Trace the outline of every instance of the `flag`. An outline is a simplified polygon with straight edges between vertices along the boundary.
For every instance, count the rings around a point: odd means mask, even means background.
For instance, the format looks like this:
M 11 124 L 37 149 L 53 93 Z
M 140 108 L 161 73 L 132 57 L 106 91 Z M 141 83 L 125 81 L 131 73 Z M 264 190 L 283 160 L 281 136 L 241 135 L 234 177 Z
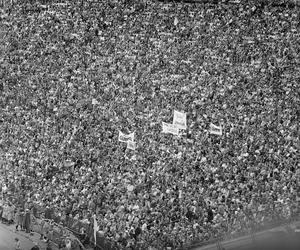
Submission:
M 178 135 L 179 134 L 179 130 L 177 126 L 172 124 L 162 122 L 164 123 L 162 123 L 163 127 L 163 133 L 170 133 L 174 135 Z
M 178 129 L 186 129 L 187 127 L 186 117 L 186 113 L 181 112 L 174 110 L 173 123 L 173 125 L 177 126 Z
M 132 141 L 127 141 L 127 149 L 135 150 L 136 148 L 136 143 Z
M 118 140 L 122 142 L 126 142 L 127 143 L 129 141 L 133 142 L 134 140 L 134 132 L 131 133 L 127 135 L 123 133 L 120 131 L 119 130 L 119 135 Z
M 222 135 L 222 130 L 221 126 L 217 126 L 211 123 L 210 126 L 210 133 L 213 134 L 218 135 Z
M 94 235 L 95 245 L 96 247 L 97 233 L 97 232 L 99 229 L 96 218 L 96 215 L 94 215 Z

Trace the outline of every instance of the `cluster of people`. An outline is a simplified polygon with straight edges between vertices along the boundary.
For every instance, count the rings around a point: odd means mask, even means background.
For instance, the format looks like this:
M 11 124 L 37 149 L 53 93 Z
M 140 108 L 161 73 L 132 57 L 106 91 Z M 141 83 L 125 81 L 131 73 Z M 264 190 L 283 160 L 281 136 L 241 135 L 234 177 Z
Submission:
M 118 244 L 119 249 L 176 248 L 197 241 L 202 242 L 213 238 L 248 232 L 254 227 L 289 218 L 298 213 L 299 201 L 300 156 L 299 151 L 300 80 L 299 61 L 299 7 L 276 6 L 256 1 L 242 1 L 238 3 L 200 4 L 130 0 L 132 1 L 78 1 L 17 3 L 9 11 L 1 14 L 2 29 L 6 30 L 4 56 L 1 62 L 0 125 L 2 193 L 13 196 L 15 201 L 26 209 L 36 205 L 42 208 L 46 217 L 66 222 L 69 218 L 91 224 L 96 213 L 100 234 Z M 187 113 L 188 128 L 178 136 L 162 133 L 162 122 L 171 122 L 173 109 Z M 126 133 L 135 132 L 136 150 L 131 150 L 118 141 L 118 130 Z M 210 123 L 222 126 L 223 135 L 211 135 L 208 131 Z
M 16 231 L 23 230 L 27 233 L 31 233 L 30 223 L 31 225 L 31 217 L 29 209 L 25 209 L 27 210 L 23 212 L 21 208 L 16 208 L 15 205 L 7 201 L 0 200 L 0 218 L 2 222 L 8 225 L 15 224 L 15 229 Z

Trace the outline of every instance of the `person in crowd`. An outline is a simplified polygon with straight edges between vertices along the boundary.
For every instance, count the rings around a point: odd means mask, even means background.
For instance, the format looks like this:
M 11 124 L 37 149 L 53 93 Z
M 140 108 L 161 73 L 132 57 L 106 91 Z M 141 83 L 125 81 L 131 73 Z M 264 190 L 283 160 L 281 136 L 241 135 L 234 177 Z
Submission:
M 66 238 L 65 241 L 65 249 L 67 250 L 71 250 L 72 248 L 72 242 L 70 238 Z
M 23 230 L 23 226 L 22 228 L 23 222 L 23 212 L 21 208 L 22 207 L 17 207 L 16 209 L 15 218 L 15 227 L 16 231 Z
M 17 238 L 15 238 L 15 250 L 21 250 L 21 244 L 19 239 Z
M 34 242 L 34 246 L 30 249 L 33 250 L 40 250 L 40 248 L 37 242 Z
M 3 221 L 3 214 L 4 206 L 3 208 L 4 203 L 2 201 L 0 204 L 0 218 L 2 223 Z
M 48 242 L 46 248 L 46 250 L 52 250 L 53 249 L 51 244 L 52 243 Z
M 30 211 L 31 210 L 27 209 L 26 208 L 23 220 L 23 227 L 26 233 L 30 233 L 31 231 L 31 216 Z
M 83 245 L 85 245 L 89 243 L 89 237 L 87 233 L 85 228 L 83 226 L 80 230 L 79 240 L 80 240 Z

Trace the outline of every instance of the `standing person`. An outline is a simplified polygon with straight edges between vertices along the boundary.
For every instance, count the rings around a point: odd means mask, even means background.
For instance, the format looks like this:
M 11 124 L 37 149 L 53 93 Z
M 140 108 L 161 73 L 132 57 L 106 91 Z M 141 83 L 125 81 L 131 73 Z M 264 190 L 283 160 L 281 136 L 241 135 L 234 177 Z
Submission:
M 3 205 L 1 202 L 0 207 L 0 217 L 2 223 L 3 221 L 3 217 L 2 219 L 3 213 Z
M 49 241 L 47 244 L 46 250 L 52 250 L 51 243 Z
M 30 213 L 29 209 L 26 209 L 23 221 L 23 228 L 24 228 L 26 233 L 30 233 L 30 226 L 31 222 Z
M 8 205 L 6 201 L 3 206 L 2 218 L 2 222 L 5 223 L 7 222 L 8 212 Z
M 65 246 L 66 250 L 71 250 L 72 248 L 72 243 L 71 239 L 67 238 L 65 242 L 66 242 L 66 248 Z
M 11 204 L 9 204 L 7 212 L 7 219 L 8 225 L 12 224 L 13 222 L 14 217 L 14 213 L 15 207 Z
M 15 238 L 15 250 L 21 250 L 20 242 L 18 238 Z
M 15 215 L 16 229 L 17 232 L 19 230 L 19 226 L 20 226 L 20 230 L 22 230 L 22 228 L 23 214 L 20 207 L 18 207 Z

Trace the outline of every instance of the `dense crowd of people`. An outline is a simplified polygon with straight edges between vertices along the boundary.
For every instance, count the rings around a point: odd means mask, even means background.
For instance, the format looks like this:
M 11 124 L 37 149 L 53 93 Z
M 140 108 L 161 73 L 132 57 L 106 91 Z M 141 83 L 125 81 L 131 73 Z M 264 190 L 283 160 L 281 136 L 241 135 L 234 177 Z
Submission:
M 231 4 L 201 4 L 167 3 L 152 1 L 68 1 L 58 4 L 24 2 L 14 5 L 9 11 L 1 13 L 2 30 L 7 32 L 2 45 L 0 99 L 1 190 L 4 195 L 13 193 L 16 201 L 26 209 L 34 204 L 43 207 L 48 217 L 60 217 L 63 222 L 70 217 L 89 223 L 96 213 L 100 233 L 118 243 L 119 249 L 176 248 L 195 240 L 204 241 L 212 238 L 245 231 L 258 224 L 293 216 L 299 210 L 299 152 L 300 62 L 299 7 L 274 6 L 253 1 Z M 171 121 L 174 109 L 187 113 L 188 129 L 177 136 L 162 133 L 162 123 Z M 135 131 L 136 150 L 127 150 L 125 144 L 118 142 L 118 130 L 128 133 Z M 224 131 L 221 136 L 208 134 L 209 123 L 221 125 Z

